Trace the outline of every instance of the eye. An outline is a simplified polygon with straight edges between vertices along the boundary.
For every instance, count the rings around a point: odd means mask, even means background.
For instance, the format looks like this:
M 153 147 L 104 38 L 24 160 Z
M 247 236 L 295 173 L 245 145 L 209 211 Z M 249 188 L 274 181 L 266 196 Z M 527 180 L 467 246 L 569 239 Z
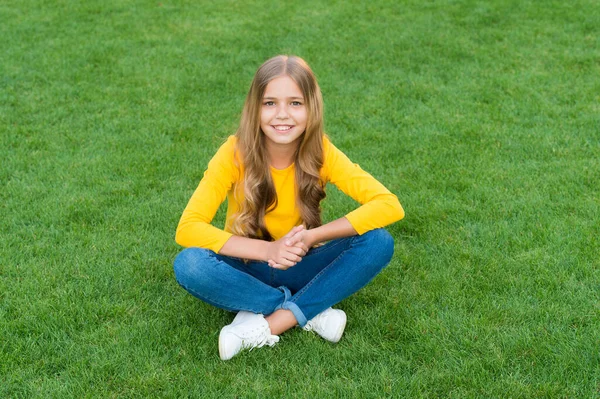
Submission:
M 300 106 L 303 104 L 299 101 L 293 101 L 291 104 L 294 106 Z
M 266 106 L 273 106 L 275 103 L 272 101 L 265 101 L 263 104 Z

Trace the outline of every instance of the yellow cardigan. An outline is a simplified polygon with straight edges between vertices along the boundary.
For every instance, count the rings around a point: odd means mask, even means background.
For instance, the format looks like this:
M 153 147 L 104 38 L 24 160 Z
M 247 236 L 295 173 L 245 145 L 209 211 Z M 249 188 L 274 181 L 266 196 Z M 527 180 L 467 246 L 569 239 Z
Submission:
M 179 222 L 176 234 L 176 242 L 185 247 L 200 247 L 209 249 L 217 253 L 232 235 L 229 229 L 233 216 L 239 209 L 239 204 L 235 201 L 233 190 L 234 184 L 243 178 L 243 168 L 238 168 L 234 162 L 235 136 L 230 136 L 210 161 L 203 177 L 188 203 Z M 345 216 L 359 235 L 373 229 L 385 226 L 403 218 L 404 211 L 396 196 L 369 174 L 362 170 L 358 164 L 352 163 L 346 155 L 338 149 L 325 137 L 323 141 L 324 155 L 324 163 L 320 173 L 322 181 L 334 184 L 343 192 L 359 202 L 362 205 Z M 281 170 L 270 167 L 278 198 L 277 207 L 265 215 L 265 224 L 272 237 L 276 240 L 288 233 L 293 227 L 302 223 L 299 211 L 295 205 L 295 167 L 293 163 L 288 168 Z M 228 201 L 227 215 L 224 231 L 210 224 L 219 207 L 226 197 Z

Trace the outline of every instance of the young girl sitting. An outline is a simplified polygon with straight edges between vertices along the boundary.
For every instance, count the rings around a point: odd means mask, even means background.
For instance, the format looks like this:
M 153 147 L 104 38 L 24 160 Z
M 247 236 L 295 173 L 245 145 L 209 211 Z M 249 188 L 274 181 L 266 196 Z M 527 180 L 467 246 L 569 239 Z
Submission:
M 243 349 L 273 345 L 279 341 L 278 335 L 297 325 L 332 342 L 339 342 L 346 324 L 345 312 L 331 307 L 365 286 L 390 262 L 394 247 L 393 238 L 383 227 L 403 218 L 404 212 L 396 196 L 334 146 L 323 132 L 323 106 L 321 93 L 314 74 L 303 59 L 293 56 L 277 56 L 266 61 L 257 71 L 246 99 L 238 130 L 220 148 L 209 163 L 203 177 L 183 213 L 176 232 L 176 241 L 186 248 L 177 257 L 174 264 L 175 275 L 180 285 L 197 298 L 223 309 L 238 312 L 232 323 L 222 328 L 219 337 L 220 359 L 229 360 Z M 320 203 L 325 197 L 325 186 L 328 181 L 362 205 L 339 219 L 322 225 Z M 224 198 L 229 202 L 224 231 L 210 224 Z

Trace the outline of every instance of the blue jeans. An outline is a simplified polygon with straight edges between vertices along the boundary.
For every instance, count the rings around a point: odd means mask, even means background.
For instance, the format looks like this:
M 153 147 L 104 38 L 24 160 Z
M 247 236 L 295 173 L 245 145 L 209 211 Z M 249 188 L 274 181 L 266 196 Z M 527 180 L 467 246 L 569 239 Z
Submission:
M 286 270 L 272 269 L 266 262 L 252 261 L 245 263 L 240 259 L 217 254 L 210 250 L 192 247 L 184 250 L 175 258 L 174 267 L 176 279 L 181 286 L 194 296 L 214 306 L 231 311 L 248 311 L 268 315 L 279 309 L 288 309 L 293 313 L 299 325 L 304 326 L 308 320 L 359 290 L 374 278 L 389 262 L 393 254 L 394 242 L 390 234 L 385 229 L 376 229 L 362 235 L 334 240 L 322 246 L 310 249 L 300 262 Z

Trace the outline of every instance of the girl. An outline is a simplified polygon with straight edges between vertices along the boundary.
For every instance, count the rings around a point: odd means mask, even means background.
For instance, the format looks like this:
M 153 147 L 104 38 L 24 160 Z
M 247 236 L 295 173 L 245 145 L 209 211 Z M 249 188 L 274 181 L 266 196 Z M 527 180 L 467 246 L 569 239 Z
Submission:
M 345 312 L 330 308 L 367 284 L 388 264 L 393 253 L 393 239 L 382 227 L 404 218 L 404 211 L 396 197 L 374 178 L 352 162 L 330 142 L 323 132 L 323 108 L 321 92 L 313 72 L 303 59 L 293 56 L 277 56 L 266 61 L 257 71 L 246 99 L 238 130 L 217 151 L 183 213 L 176 232 L 176 242 L 187 248 L 180 253 L 173 264 L 178 283 L 194 296 L 214 306 L 238 313 L 230 325 L 223 327 L 219 336 L 220 359 L 227 360 L 243 349 L 273 345 L 279 341 L 278 335 L 297 325 L 308 331 L 313 331 L 328 341 L 339 342 L 346 324 Z M 328 181 L 363 205 L 341 218 L 322 225 L 320 203 L 325 196 L 325 185 Z M 229 203 L 224 231 L 210 224 L 217 210 L 226 197 Z

